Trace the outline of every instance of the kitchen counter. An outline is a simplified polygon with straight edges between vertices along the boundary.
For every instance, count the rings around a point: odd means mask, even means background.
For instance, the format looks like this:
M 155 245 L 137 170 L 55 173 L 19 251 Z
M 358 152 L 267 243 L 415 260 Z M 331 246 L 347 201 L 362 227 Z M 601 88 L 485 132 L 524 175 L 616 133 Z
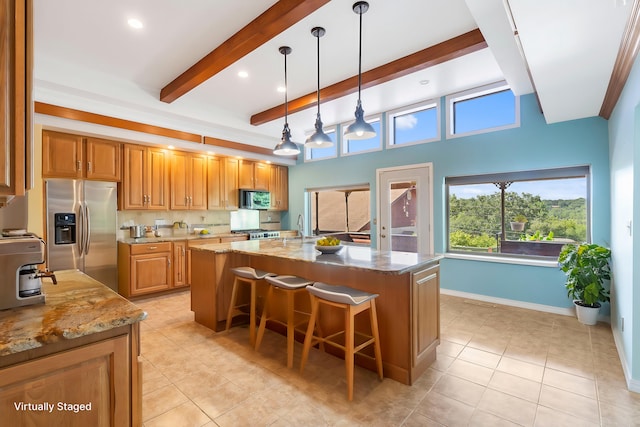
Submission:
M 58 284 L 54 285 L 48 280 L 43 280 L 43 290 L 45 294 L 45 303 L 0 311 L 0 356 L 6 355 L 40 347 L 64 340 L 69 340 L 138 322 L 146 318 L 146 313 L 101 283 L 78 271 L 68 270 L 55 272 Z
M 407 252 L 379 251 L 363 246 L 344 245 L 340 251 L 334 254 L 323 254 L 316 250 L 314 241 L 307 241 L 303 242 L 299 239 L 277 239 L 273 240 L 254 240 L 200 245 L 191 250 L 210 251 L 216 253 L 223 253 L 232 252 L 256 256 L 271 256 L 284 259 L 318 263 L 337 266 L 371 270 L 387 274 L 403 274 L 438 262 L 444 256 L 440 255 L 427 255 Z
M 248 234 L 244 233 L 234 233 L 212 234 L 201 235 L 197 234 L 188 234 L 177 234 L 155 237 L 129 238 L 129 237 L 118 239 L 118 241 L 128 244 L 138 244 L 153 243 L 168 242 L 190 240 L 200 240 L 209 238 L 218 238 L 237 237 L 244 236 L 248 238 Z
M 323 254 L 315 250 L 315 240 L 281 239 L 277 240 L 256 240 L 200 245 L 191 249 L 191 305 L 195 321 L 217 331 L 224 330 L 226 317 L 230 303 L 234 277 L 231 268 L 239 266 L 247 266 L 281 275 L 295 275 L 316 282 L 322 282 L 332 285 L 343 285 L 378 295 L 376 302 L 384 372 L 384 376 L 406 384 L 411 384 L 426 371 L 435 358 L 440 335 L 439 302 L 439 262 L 442 256 L 388 251 L 378 251 L 367 247 L 345 245 L 337 254 Z M 344 316 L 323 307 L 319 318 L 321 329 L 326 336 L 344 328 Z M 373 360 L 358 357 L 355 363 L 375 371 Z M 261 282 L 258 288 L 258 306 L 264 301 L 267 285 Z M 369 324 L 358 319 L 356 326 L 366 333 Z M 283 310 L 284 300 L 272 305 L 272 310 Z M 275 313 L 278 317 L 285 318 L 285 313 Z M 266 325 L 279 332 L 276 325 Z M 280 298 L 280 293 L 274 293 L 275 298 Z M 326 351 L 334 351 L 329 345 Z M 305 303 L 304 298 L 298 302 Z

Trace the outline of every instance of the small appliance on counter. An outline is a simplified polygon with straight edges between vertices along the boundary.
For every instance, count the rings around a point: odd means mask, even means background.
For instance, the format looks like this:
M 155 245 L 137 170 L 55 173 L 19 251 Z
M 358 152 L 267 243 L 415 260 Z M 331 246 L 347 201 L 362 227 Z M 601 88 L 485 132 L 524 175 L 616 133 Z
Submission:
M 25 235 L 0 238 L 0 310 L 17 307 L 41 303 L 45 302 L 45 296 L 42 292 L 42 277 L 50 277 L 56 283 L 55 274 L 38 270 L 36 265 L 44 263 L 45 243 L 42 239 L 32 234 Z

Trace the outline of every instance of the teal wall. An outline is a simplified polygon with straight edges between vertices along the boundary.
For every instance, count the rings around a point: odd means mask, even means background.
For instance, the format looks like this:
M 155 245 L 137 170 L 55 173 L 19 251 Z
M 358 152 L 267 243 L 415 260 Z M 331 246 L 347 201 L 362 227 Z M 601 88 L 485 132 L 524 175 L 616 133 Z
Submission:
M 304 211 L 304 188 L 327 186 L 369 183 L 372 196 L 371 213 L 375 216 L 376 169 L 404 165 L 432 162 L 434 177 L 434 241 L 436 253 L 445 251 L 445 223 L 444 178 L 450 176 L 549 168 L 589 164 L 592 168 L 592 238 L 594 242 L 608 245 L 610 232 L 608 142 L 607 122 L 601 118 L 590 118 L 548 125 L 540 112 L 534 95 L 526 95 L 520 99 L 521 126 L 517 128 L 466 137 L 452 139 L 358 155 L 306 163 L 301 160 L 289 170 L 289 214 L 283 217 L 284 223 L 295 227 L 295 218 Z M 441 287 L 449 289 L 560 307 L 571 307 L 563 285 L 563 276 L 557 268 L 541 267 L 451 259 L 444 259 L 442 265 Z

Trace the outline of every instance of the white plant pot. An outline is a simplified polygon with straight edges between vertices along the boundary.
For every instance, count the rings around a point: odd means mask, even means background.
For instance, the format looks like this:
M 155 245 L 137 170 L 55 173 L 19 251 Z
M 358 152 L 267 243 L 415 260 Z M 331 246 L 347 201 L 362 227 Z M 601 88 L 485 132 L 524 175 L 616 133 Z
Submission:
M 524 229 L 525 223 L 523 222 L 510 222 L 510 226 L 512 231 L 523 231 Z
M 595 307 L 587 307 L 580 305 L 577 301 L 573 301 L 576 309 L 576 314 L 578 319 L 582 324 L 589 325 L 595 325 L 597 322 L 597 317 L 601 306 Z

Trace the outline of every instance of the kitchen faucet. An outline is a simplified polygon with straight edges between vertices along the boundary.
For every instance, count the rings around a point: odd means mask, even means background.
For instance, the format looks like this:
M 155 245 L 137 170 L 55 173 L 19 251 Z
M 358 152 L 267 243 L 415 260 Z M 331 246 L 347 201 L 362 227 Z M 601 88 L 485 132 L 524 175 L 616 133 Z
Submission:
M 302 239 L 304 239 L 304 218 L 302 214 L 299 214 L 298 217 L 297 221 L 298 231 L 301 238 Z

